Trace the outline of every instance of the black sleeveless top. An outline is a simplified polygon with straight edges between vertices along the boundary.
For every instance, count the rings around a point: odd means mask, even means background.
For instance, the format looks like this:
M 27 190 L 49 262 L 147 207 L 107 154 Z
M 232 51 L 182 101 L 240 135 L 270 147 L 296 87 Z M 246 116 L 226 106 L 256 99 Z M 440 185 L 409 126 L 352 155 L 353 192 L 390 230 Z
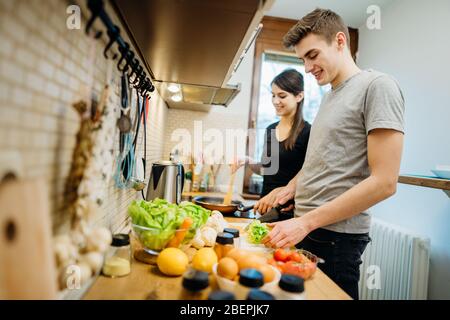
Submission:
M 298 136 L 293 149 L 289 150 L 285 148 L 283 142 L 278 141 L 276 137 L 276 128 L 279 122 L 274 123 L 267 127 L 265 135 L 265 143 L 261 163 L 262 163 L 263 187 L 261 197 L 263 197 L 276 188 L 286 186 L 293 177 L 299 172 L 303 165 L 305 158 L 310 132 L 311 125 L 307 122 L 305 120 L 304 127 Z M 278 144 L 279 150 L 272 152 L 271 147 L 272 141 Z M 271 164 L 275 165 L 277 161 L 279 162 L 278 170 L 274 170 L 270 168 Z

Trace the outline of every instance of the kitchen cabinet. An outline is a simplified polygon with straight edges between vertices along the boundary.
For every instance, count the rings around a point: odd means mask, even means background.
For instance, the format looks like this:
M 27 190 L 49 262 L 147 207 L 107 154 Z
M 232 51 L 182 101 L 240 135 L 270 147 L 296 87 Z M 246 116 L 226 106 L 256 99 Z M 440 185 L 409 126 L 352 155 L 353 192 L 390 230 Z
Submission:
M 161 96 L 170 108 L 188 109 L 207 112 L 212 105 L 228 105 L 240 91 L 240 85 L 229 85 L 228 81 L 239 66 L 245 53 L 261 29 L 260 23 L 264 14 L 272 5 L 275 0 L 198 0 L 186 1 L 164 0 L 132 1 L 128 0 L 112 0 L 113 7 L 127 28 L 127 33 L 132 37 L 140 52 Z M 170 90 L 174 85 L 179 89 Z M 173 99 L 176 92 L 177 99 Z

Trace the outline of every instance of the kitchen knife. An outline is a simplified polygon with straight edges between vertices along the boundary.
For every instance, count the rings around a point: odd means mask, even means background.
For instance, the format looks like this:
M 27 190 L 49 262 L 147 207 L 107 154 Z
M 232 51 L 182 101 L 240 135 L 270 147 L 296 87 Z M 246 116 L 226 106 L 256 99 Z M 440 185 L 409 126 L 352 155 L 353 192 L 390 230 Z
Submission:
M 280 207 L 275 207 L 277 208 L 272 208 L 270 211 L 258 218 L 258 220 L 264 223 L 278 221 L 280 213 Z
M 290 205 L 296 203 L 292 201 L 288 201 L 287 203 L 283 204 L 271 209 L 271 210 L 257 219 L 265 223 L 270 222 L 274 222 L 288 219 L 290 214 L 289 212 L 285 212 L 281 211 L 281 210 L 290 206 Z

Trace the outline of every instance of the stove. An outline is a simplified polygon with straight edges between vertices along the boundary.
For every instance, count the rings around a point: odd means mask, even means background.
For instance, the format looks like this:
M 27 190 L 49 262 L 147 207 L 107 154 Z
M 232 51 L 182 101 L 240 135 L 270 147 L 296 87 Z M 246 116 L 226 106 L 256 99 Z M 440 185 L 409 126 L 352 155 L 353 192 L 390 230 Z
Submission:
M 235 211 L 234 213 L 234 217 L 246 219 L 257 219 L 262 216 L 258 213 L 254 213 L 256 212 L 252 209 L 246 212 Z

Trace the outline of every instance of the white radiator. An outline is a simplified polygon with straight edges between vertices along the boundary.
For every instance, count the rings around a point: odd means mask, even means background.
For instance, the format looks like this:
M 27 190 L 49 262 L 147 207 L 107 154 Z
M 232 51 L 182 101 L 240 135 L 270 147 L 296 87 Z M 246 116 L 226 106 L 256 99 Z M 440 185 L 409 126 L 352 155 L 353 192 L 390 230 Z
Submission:
M 372 241 L 367 247 L 362 257 L 361 274 L 359 286 L 360 299 L 365 300 L 427 300 L 430 240 L 411 233 L 397 226 L 373 218 L 370 234 Z

